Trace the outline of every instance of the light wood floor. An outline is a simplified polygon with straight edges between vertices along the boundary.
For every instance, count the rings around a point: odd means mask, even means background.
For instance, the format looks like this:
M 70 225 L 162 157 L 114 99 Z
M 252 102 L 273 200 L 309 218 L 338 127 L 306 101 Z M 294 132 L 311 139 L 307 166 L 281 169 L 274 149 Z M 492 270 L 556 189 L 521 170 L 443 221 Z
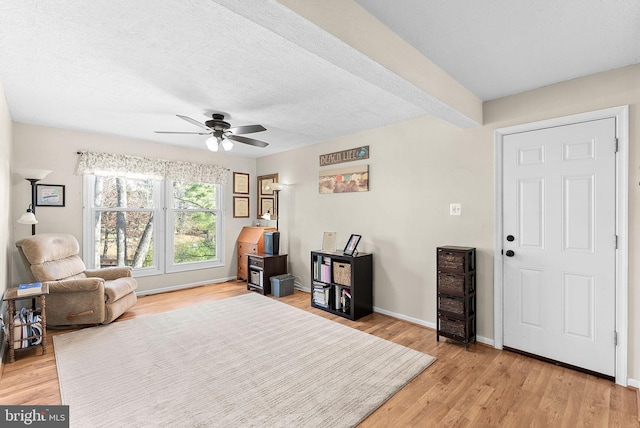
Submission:
M 462 345 L 442 339 L 437 343 L 434 330 L 379 314 L 374 314 L 354 322 L 343 319 L 310 307 L 309 294 L 296 290 L 295 294 L 279 299 L 288 304 L 437 357 L 437 361 L 362 422 L 361 427 L 574 427 L 639 427 L 635 389 L 619 387 L 611 382 L 516 354 L 477 344 L 467 352 Z M 48 330 L 49 353 L 41 357 L 39 349 L 17 353 L 16 362 L 4 365 L 4 372 L 0 381 L 0 403 L 6 405 L 61 404 L 51 336 L 69 331 Z M 140 297 L 137 305 L 115 322 L 246 293 L 244 283 L 234 281 L 155 295 Z

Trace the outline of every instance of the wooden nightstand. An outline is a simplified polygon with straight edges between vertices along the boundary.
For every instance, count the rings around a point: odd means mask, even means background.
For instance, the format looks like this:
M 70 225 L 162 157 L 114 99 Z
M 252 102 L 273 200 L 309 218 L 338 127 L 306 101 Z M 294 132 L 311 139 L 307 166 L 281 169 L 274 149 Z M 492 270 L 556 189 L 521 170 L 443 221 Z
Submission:
M 6 290 L 3 300 L 7 301 L 8 307 L 9 323 L 9 362 L 11 363 L 15 361 L 15 348 L 14 348 L 16 340 L 14 338 L 14 317 L 16 313 L 16 301 L 18 300 L 33 299 L 39 297 L 40 302 L 42 334 L 41 335 L 42 339 L 40 344 L 17 349 L 19 350 L 30 349 L 38 346 L 42 346 L 42 355 L 46 354 L 46 323 L 45 300 L 45 296 L 49 293 L 48 284 L 42 284 L 42 293 L 25 296 L 17 296 L 17 288 L 11 288 Z M 38 335 L 20 339 L 23 340 L 29 340 L 39 337 L 39 335 Z M 26 325 L 35 324 L 33 323 L 29 323 Z
M 259 292 L 264 295 L 271 294 L 271 284 L 270 277 L 287 273 L 287 254 L 278 254 L 274 255 L 266 254 L 248 254 L 248 268 L 247 289 Z

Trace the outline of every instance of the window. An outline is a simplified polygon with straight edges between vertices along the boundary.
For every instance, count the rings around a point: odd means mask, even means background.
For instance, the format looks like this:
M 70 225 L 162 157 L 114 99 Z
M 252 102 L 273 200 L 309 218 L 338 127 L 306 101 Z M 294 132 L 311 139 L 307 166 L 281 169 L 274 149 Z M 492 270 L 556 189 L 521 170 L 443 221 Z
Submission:
M 148 275 L 197 269 L 219 266 L 223 264 L 222 237 L 221 184 L 191 183 L 145 179 L 120 178 L 85 175 L 85 250 L 85 263 L 92 268 L 112 266 L 132 266 L 138 275 Z
M 168 235 L 169 251 L 166 252 L 171 255 L 168 265 L 170 270 L 174 270 L 177 266 L 196 265 L 200 263 L 216 261 L 217 247 L 216 243 L 217 231 L 217 205 L 218 185 L 203 183 L 192 183 L 170 182 L 171 194 L 168 199 L 171 209 L 167 211 L 172 233 Z

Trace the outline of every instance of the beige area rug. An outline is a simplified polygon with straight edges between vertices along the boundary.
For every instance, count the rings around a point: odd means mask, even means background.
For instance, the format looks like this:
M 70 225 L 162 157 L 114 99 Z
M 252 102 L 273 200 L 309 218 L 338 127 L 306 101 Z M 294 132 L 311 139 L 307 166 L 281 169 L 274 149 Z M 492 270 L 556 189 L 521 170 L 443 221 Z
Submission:
M 70 405 L 71 427 L 352 427 L 365 418 L 433 362 L 436 358 L 253 293 L 181 309 L 54 336 L 56 361 L 63 404 Z

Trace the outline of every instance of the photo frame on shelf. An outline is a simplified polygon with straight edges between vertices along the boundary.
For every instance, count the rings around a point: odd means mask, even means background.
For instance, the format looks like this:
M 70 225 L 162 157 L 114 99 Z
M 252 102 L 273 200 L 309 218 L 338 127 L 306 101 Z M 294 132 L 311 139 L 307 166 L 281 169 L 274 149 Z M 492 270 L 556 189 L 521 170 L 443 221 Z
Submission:
M 36 206 L 65 207 L 65 185 L 36 184 Z
M 274 174 L 264 175 L 257 177 L 258 198 L 257 211 L 257 218 L 259 219 L 268 211 L 264 208 L 271 208 L 270 213 L 272 217 L 272 220 L 276 220 L 275 213 L 273 207 L 275 193 L 274 193 L 273 189 L 268 188 L 271 184 L 278 183 L 278 173 Z
M 362 237 L 361 235 L 353 234 L 352 233 L 344 249 L 343 254 L 346 255 L 353 256 L 357 254 L 357 252 L 356 248 Z
M 233 194 L 250 194 L 249 190 L 250 174 L 246 173 L 234 172 L 233 175 Z
M 246 218 L 250 217 L 249 210 L 249 201 L 250 201 L 248 196 L 233 196 L 233 218 Z
M 327 252 L 335 252 L 336 250 L 336 239 L 337 235 L 336 232 L 324 232 L 323 235 L 322 247 L 322 251 Z

